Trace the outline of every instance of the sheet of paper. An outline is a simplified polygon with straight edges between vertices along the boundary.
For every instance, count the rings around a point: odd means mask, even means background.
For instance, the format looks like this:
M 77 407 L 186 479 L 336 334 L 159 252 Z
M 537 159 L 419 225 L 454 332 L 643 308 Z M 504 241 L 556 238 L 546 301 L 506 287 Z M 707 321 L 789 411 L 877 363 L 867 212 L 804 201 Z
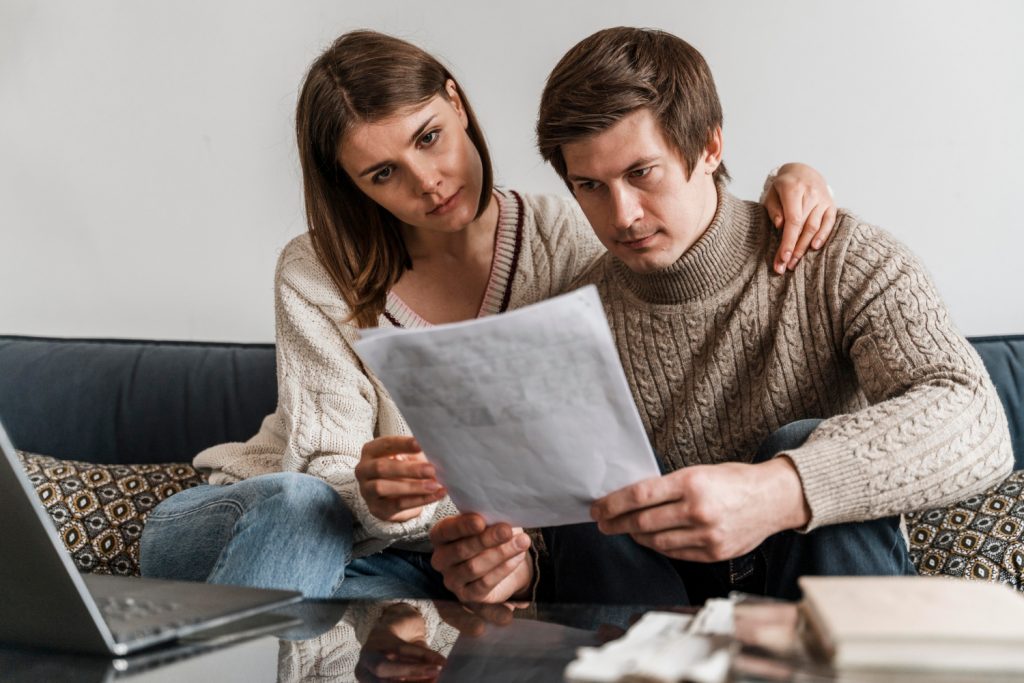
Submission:
M 555 526 L 590 521 L 589 508 L 594 500 L 622 487 L 660 473 L 629 390 L 597 292 L 592 286 L 498 316 L 418 330 L 379 330 L 363 336 L 354 349 L 387 388 L 460 511 L 481 513 L 489 523 L 504 521 L 523 527 Z

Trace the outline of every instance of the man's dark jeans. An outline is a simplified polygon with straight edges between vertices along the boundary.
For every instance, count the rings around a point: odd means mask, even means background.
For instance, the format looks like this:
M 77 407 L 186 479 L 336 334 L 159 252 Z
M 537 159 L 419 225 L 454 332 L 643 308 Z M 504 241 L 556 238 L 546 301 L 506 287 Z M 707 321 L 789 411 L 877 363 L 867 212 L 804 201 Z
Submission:
M 822 527 L 806 534 L 786 530 L 767 538 L 755 551 L 729 561 L 704 563 L 675 560 L 635 543 L 629 535 L 606 536 L 592 523 L 544 529 L 548 555 L 542 567 L 538 598 L 554 602 L 605 604 L 701 604 L 710 597 L 726 597 L 731 590 L 786 599 L 799 599 L 800 593 L 796 581 L 800 575 L 899 575 L 915 573 L 897 517 Z M 779 452 L 800 446 L 821 420 L 804 420 L 784 426 L 765 439 L 753 461 L 764 462 Z

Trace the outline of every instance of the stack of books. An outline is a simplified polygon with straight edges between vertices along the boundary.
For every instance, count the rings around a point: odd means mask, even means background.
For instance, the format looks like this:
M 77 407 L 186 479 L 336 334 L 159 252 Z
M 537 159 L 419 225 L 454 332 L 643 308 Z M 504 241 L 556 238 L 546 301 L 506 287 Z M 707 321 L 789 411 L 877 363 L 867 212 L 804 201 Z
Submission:
M 1024 596 L 1004 585 L 944 577 L 802 577 L 799 581 L 804 594 L 803 608 L 812 639 L 837 670 L 916 671 L 1021 674 L 1024 681 Z

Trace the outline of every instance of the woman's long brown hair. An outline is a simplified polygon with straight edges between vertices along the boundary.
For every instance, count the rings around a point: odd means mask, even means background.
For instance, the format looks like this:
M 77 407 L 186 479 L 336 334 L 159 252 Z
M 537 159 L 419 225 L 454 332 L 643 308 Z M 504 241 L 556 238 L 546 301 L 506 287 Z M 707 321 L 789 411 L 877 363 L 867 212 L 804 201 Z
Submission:
M 346 132 L 357 123 L 378 121 L 408 107 L 424 104 L 437 94 L 447 98 L 446 84 L 454 76 L 431 55 L 405 41 L 372 31 L 362 30 L 344 34 L 310 66 L 299 96 L 296 118 L 297 140 L 302 171 L 308 228 L 315 251 L 351 311 L 351 319 L 358 327 L 373 327 L 384 310 L 387 294 L 411 263 L 398 220 L 359 190 L 337 161 L 338 148 Z M 458 88 L 469 121 L 467 133 L 481 156 L 483 177 L 477 217 L 486 209 L 492 192 L 493 172 L 484 137 L 465 93 Z

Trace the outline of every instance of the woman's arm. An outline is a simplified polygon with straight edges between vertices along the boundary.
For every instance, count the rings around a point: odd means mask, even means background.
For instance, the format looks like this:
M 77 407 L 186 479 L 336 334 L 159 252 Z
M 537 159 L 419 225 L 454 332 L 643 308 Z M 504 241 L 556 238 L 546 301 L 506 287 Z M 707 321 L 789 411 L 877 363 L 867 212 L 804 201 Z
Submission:
M 774 261 L 774 270 L 780 274 L 795 268 L 809 246 L 817 251 L 830 237 L 836 218 L 836 210 L 831 191 L 823 176 L 810 166 L 795 162 L 782 165 L 767 177 L 761 200 L 775 226 L 783 230 L 781 243 Z

